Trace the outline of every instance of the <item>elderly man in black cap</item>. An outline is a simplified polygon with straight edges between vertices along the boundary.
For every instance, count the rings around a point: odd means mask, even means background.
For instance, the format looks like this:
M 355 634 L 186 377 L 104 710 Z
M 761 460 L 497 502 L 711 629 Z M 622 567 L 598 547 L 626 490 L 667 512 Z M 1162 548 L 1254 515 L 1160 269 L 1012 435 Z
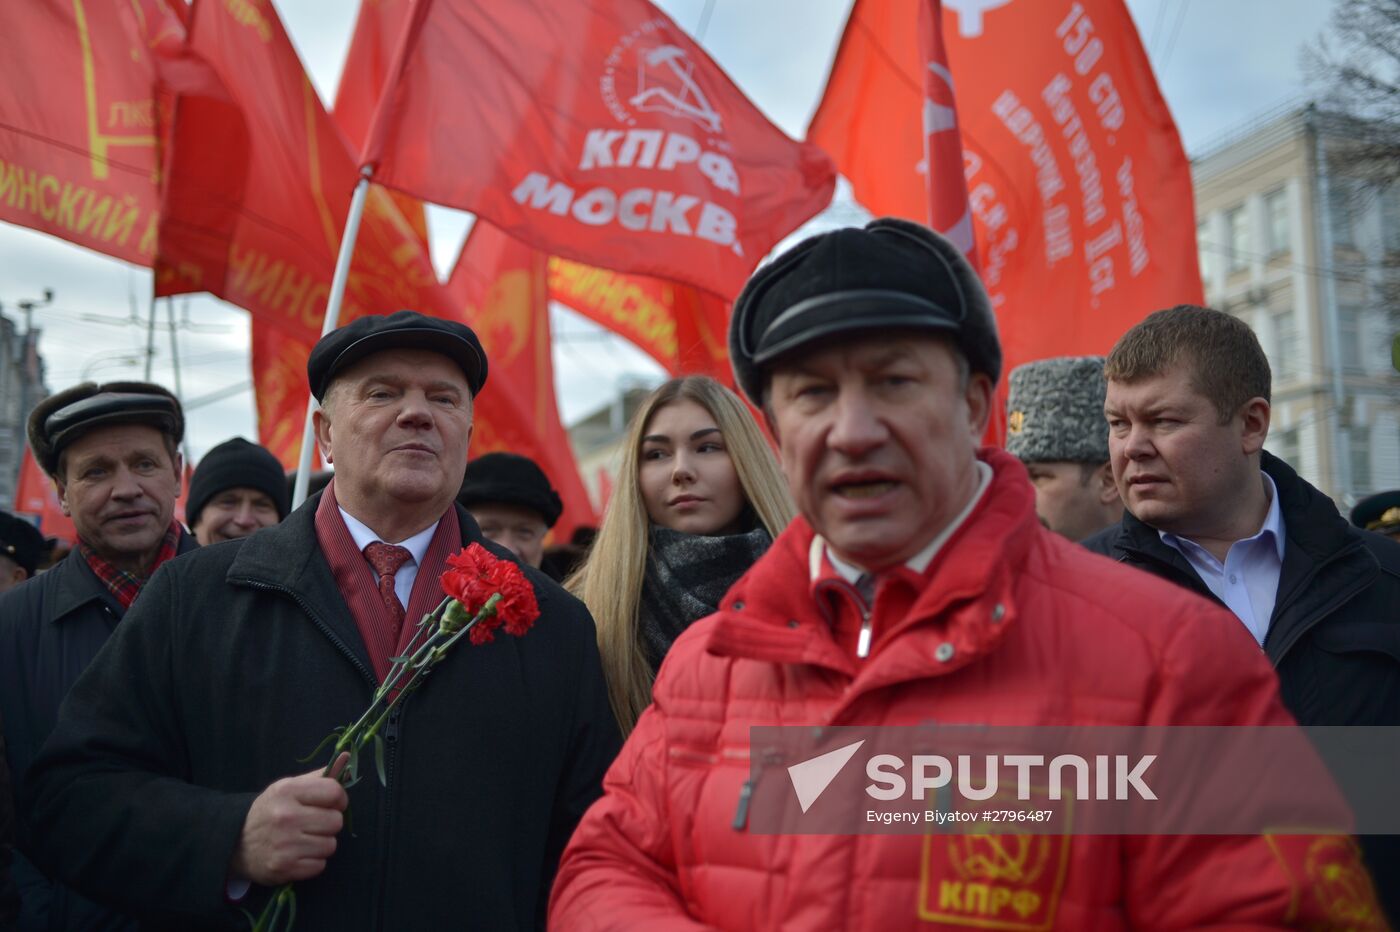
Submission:
M 509 549 L 522 561 L 539 569 L 544 553 L 544 541 L 548 530 L 554 526 L 562 511 L 562 502 L 543 471 L 531 458 L 512 453 L 496 452 L 483 455 L 468 463 L 464 482 L 456 500 L 473 515 L 485 537 Z
M 1007 404 L 1007 451 L 1024 463 L 1036 492 L 1036 512 L 1049 529 L 1078 542 L 1121 520 L 1123 509 L 1109 461 L 1107 427 L 1102 414 L 1106 385 L 1103 373 L 1104 357 L 1095 356 L 1050 358 L 1026 363 L 1010 371 Z
M 969 844 L 960 833 L 753 835 L 749 804 L 790 798 L 799 775 L 747 743 L 752 725 L 916 725 L 933 721 L 1008 725 L 1287 724 L 1270 668 L 1225 611 L 1163 582 L 1095 555 L 1040 526 L 1024 468 L 1013 456 L 978 446 L 991 412 L 1002 359 L 988 298 L 972 269 L 951 242 L 916 224 L 886 219 L 809 238 L 755 273 L 735 304 L 729 343 L 738 383 L 767 416 L 800 514 L 722 601 L 717 613 L 694 624 L 676 641 L 655 683 L 652 699 L 564 856 L 549 913 L 553 929 L 895 930 L 935 923 L 985 928 L 1272 927 L 1319 920 L 1265 837 L 1169 838 L 1019 835 Z M 1366 884 L 1355 858 L 1345 853 L 1330 869 Z M 863 794 L 847 804 L 864 811 L 872 800 Z
M 28 422 L 28 437 L 37 462 L 54 481 L 64 512 L 74 521 L 79 545 L 55 568 L 0 596 L 0 718 L 4 723 L 8 762 L 16 791 L 21 786 L 40 748 L 53 729 L 62 700 L 123 619 L 157 567 L 197 545 L 173 517 L 181 485 L 182 463 L 177 449 L 184 432 L 183 412 L 177 399 L 161 386 L 136 381 L 102 384 L 84 383 L 49 397 L 33 409 Z M 91 904 L 37 872 L 23 856 L 16 860 L 15 873 L 23 900 L 22 927 L 50 921 L 44 928 L 86 928 L 119 921 L 114 914 Z
M 6 592 L 33 577 L 43 556 L 49 549 L 43 536 L 34 524 L 8 512 L 0 511 L 0 593 Z
M 318 341 L 308 362 L 318 444 L 336 472 L 331 484 L 280 524 L 245 539 L 199 550 L 159 573 L 103 655 L 75 688 L 32 781 L 28 801 L 37 855 L 74 885 L 172 929 L 224 928 L 241 921 L 235 898 L 256 914 L 276 885 L 298 881 L 297 920 L 310 929 L 539 928 L 557 858 L 618 746 L 590 618 L 584 606 L 534 569 L 525 568 L 541 614 L 528 634 L 458 648 L 384 724 L 384 784 L 368 778 L 348 789 L 300 762 L 331 729 L 357 720 L 421 617 L 444 598 L 439 580 L 450 554 L 483 540 L 473 520 L 454 501 L 463 479 L 475 397 L 487 379 L 487 360 L 473 331 L 462 325 L 404 311 L 358 320 Z M 347 804 L 353 810 L 353 831 L 342 831 Z M 508 552 L 488 542 L 483 546 L 505 560 Z
M 279 461 L 268 449 L 237 436 L 216 446 L 206 453 L 191 478 L 186 510 L 189 525 L 201 546 L 248 536 L 261 528 L 276 524 L 285 518 L 290 508 L 290 495 L 286 476 Z

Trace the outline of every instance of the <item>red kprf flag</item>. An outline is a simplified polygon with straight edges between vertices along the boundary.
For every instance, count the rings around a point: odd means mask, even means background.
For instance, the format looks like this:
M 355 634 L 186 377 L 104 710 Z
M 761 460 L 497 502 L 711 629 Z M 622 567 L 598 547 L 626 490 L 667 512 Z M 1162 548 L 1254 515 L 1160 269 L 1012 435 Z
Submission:
M 814 146 L 794 142 L 770 123 L 692 39 L 646 0 L 485 3 L 468 0 L 426 0 L 415 5 L 363 159 L 381 183 L 429 201 L 473 211 L 538 250 L 593 265 L 688 283 L 731 300 L 758 262 L 778 240 L 829 203 L 835 175 L 829 158 Z

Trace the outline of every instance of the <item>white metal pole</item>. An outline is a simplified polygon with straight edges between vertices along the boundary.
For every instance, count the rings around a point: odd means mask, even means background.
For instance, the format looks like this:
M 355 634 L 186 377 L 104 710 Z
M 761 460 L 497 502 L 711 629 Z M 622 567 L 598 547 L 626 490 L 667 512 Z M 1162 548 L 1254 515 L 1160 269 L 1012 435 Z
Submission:
M 322 330 L 322 337 L 336 329 L 352 260 L 355 245 L 373 170 L 371 165 L 361 169 L 361 177 L 354 191 L 335 269 Z M 297 508 L 306 500 L 309 484 L 314 438 L 313 412 L 318 408 L 313 395 L 308 400 L 296 477 L 292 500 L 292 509 Z

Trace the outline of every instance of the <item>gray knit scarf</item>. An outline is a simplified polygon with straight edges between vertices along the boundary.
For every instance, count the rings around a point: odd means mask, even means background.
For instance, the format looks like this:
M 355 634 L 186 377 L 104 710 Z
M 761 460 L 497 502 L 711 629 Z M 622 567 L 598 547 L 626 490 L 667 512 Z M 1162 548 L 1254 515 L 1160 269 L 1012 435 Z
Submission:
M 639 603 L 639 633 L 643 649 L 655 673 L 674 640 L 693 622 L 716 611 L 720 601 L 728 590 L 770 546 L 771 538 L 760 522 L 751 531 L 719 536 L 688 534 L 653 525 L 650 530 L 647 565 Z

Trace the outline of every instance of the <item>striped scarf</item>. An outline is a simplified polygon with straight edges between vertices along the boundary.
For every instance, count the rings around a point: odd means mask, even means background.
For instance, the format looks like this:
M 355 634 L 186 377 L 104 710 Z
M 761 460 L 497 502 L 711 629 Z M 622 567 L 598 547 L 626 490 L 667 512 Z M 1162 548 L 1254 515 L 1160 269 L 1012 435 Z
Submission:
M 165 535 L 154 561 L 146 574 L 137 574 L 119 569 L 98 555 L 92 547 L 80 539 L 79 544 L 81 555 L 98 578 L 112 592 L 124 609 L 128 610 L 141 590 L 159 566 L 176 555 L 182 530 L 178 522 L 173 522 Z

